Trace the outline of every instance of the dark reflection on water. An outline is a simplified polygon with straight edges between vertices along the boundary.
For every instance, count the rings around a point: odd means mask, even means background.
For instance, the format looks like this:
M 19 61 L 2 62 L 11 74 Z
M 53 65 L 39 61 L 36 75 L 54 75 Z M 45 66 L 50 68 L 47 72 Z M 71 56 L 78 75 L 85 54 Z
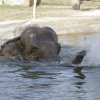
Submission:
M 51 63 L 50 64 L 44 63 L 30 62 L 26 62 L 18 60 L 5 58 L 0 58 L 0 100 L 100 100 L 100 67 L 87 67 L 89 66 L 83 67 L 74 67 L 76 68 L 70 67 L 56 66 L 55 64 Z M 66 56 L 68 57 L 72 54 L 68 54 Z M 66 58 L 64 55 L 63 57 L 65 57 L 63 60 L 65 61 Z M 61 53 L 63 54 L 65 51 Z
M 46 78 L 55 79 L 51 76 L 56 75 L 55 73 L 47 73 L 43 71 L 36 71 L 34 72 L 28 72 L 24 74 L 21 74 L 23 78 L 30 78 L 34 79 L 41 78 Z
M 84 67 L 75 67 L 74 70 L 74 72 L 78 74 L 78 75 L 74 77 L 78 78 L 83 79 L 85 78 L 85 75 L 81 72 L 83 68 Z

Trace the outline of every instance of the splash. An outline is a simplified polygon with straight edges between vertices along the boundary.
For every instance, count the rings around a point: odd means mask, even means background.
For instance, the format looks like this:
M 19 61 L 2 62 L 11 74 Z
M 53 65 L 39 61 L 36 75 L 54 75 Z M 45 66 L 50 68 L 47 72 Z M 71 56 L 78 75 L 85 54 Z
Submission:
M 88 66 L 100 66 L 100 29 L 96 34 L 86 38 L 85 41 L 83 41 L 79 44 L 82 45 L 87 52 L 87 54 L 85 58 L 84 59 L 83 63 L 81 64 Z

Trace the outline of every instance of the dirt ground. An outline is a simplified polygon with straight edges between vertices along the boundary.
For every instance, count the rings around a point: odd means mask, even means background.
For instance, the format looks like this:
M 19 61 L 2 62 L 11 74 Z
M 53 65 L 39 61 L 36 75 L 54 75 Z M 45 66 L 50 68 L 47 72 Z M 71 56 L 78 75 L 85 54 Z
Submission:
M 85 8 L 84 5 L 81 6 L 81 11 L 75 11 L 71 10 L 70 6 L 60 6 L 57 5 L 53 6 L 45 6 L 43 5 L 37 8 L 36 16 L 36 20 L 32 19 L 32 8 L 22 7 L 0 7 L 1 8 L 0 11 L 0 39 L 7 39 L 12 38 L 19 35 L 23 29 L 27 26 L 32 25 L 45 26 L 49 26 L 53 28 L 57 33 L 59 38 L 59 41 L 62 42 L 62 38 L 64 39 L 63 43 L 67 44 L 67 43 L 71 44 L 75 44 L 79 43 L 76 41 L 80 38 L 84 38 L 83 39 L 92 34 L 95 34 L 100 27 L 100 12 L 99 8 L 100 6 L 98 3 L 97 6 L 91 5 L 92 7 L 93 8 L 89 7 L 88 8 L 88 4 L 85 4 Z M 82 8 L 84 7 L 84 9 Z M 91 10 L 89 9 L 91 8 Z M 93 9 L 94 8 L 96 9 Z

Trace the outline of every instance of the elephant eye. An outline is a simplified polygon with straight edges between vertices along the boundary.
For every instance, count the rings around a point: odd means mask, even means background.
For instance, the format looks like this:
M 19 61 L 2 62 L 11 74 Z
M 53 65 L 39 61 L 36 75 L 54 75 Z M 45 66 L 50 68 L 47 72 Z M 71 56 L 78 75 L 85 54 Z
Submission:
M 33 49 L 33 53 L 34 52 L 38 49 L 34 47 Z

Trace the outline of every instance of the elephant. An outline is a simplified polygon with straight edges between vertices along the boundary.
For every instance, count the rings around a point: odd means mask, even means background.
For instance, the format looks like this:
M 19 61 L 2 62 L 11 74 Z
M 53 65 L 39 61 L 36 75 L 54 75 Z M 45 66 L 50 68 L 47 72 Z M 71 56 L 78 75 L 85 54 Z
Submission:
M 11 39 L 4 43 L 1 47 L 2 47 L 0 53 L 1 56 L 10 56 L 8 57 L 20 55 L 22 56 L 24 60 L 34 60 L 38 61 L 43 60 L 57 60 L 59 52 L 60 52 L 61 47 L 59 43 L 58 42 L 58 38 L 55 31 L 52 28 L 48 27 L 29 27 L 25 29 L 21 34 L 21 35 L 15 38 Z
M 26 60 L 43 61 L 58 61 L 59 59 L 59 53 L 61 49 L 61 45 L 58 42 L 58 38 L 55 31 L 52 28 L 48 27 L 29 27 L 25 29 L 21 34 L 21 35 L 12 39 L 10 39 L 1 46 L 0 55 L 1 56 L 13 57 L 18 56 L 20 56 L 24 59 L 22 60 Z M 83 59 L 86 54 L 86 52 L 87 51 L 83 50 L 79 52 L 74 59 L 70 65 L 72 64 L 76 65 L 81 63 Z M 64 64 L 60 64 L 58 65 L 64 66 L 68 66 L 68 64 L 66 63 L 62 63 Z

